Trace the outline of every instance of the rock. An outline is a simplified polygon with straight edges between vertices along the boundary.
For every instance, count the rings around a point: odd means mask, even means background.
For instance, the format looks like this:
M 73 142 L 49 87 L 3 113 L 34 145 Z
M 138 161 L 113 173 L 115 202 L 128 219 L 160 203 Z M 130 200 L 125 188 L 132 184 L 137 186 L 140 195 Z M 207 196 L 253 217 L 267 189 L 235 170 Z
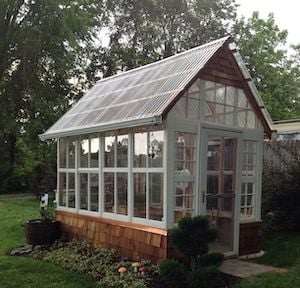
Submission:
M 32 245 L 24 244 L 26 245 L 17 248 L 13 250 L 10 254 L 12 256 L 25 256 L 29 254 L 33 251 L 33 247 Z

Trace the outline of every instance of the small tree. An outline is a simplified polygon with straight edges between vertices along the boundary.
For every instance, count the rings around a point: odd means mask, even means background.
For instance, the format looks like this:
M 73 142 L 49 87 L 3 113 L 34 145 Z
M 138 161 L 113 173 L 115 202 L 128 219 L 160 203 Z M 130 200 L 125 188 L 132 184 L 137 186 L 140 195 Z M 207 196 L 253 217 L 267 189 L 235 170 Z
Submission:
M 217 231 L 215 228 L 211 228 L 207 217 L 203 216 L 197 216 L 195 217 L 185 217 L 180 220 L 177 227 L 172 230 L 170 235 L 171 240 L 178 251 L 179 251 L 191 259 L 191 270 L 186 269 L 183 264 L 182 264 L 177 261 L 168 259 L 162 260 L 159 264 L 159 273 L 176 287 L 203 288 L 208 288 L 213 287 L 218 280 L 219 272 L 218 267 L 222 262 L 224 257 L 223 254 L 217 253 L 208 253 L 209 249 L 209 244 L 217 239 Z
M 173 243 L 178 250 L 179 251 L 191 259 L 191 268 L 194 269 L 201 261 L 201 256 L 207 254 L 209 249 L 209 243 L 214 242 L 217 237 L 217 229 L 210 227 L 208 219 L 206 216 L 197 216 L 192 218 L 190 217 L 185 217 L 180 220 L 178 224 L 178 227 L 173 229 L 170 236 Z

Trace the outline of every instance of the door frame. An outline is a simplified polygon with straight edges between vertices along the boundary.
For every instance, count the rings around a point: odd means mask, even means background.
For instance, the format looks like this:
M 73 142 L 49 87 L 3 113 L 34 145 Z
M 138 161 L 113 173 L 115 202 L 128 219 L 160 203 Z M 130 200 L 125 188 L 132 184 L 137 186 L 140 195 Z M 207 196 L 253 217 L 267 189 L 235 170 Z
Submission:
M 216 136 L 237 138 L 236 164 L 236 170 L 235 197 L 235 201 L 233 225 L 234 225 L 233 232 L 233 250 L 229 252 L 225 252 L 224 254 L 226 257 L 238 255 L 239 254 L 239 250 L 240 210 L 241 184 L 241 178 L 242 156 L 242 131 L 213 128 L 206 128 L 202 127 L 199 136 L 200 136 L 199 171 L 198 202 L 199 211 L 201 215 L 206 215 L 206 201 L 204 202 L 202 201 L 203 197 L 203 193 L 207 188 L 207 161 L 208 135 Z

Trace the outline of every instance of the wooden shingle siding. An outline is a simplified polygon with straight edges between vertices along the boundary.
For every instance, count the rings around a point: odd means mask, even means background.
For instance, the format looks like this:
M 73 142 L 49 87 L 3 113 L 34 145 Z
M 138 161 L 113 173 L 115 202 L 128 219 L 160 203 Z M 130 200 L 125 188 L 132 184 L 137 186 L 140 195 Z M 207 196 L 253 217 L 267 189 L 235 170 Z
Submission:
M 73 238 L 90 241 L 95 247 L 113 248 L 117 250 L 122 257 L 133 260 L 148 259 L 155 263 L 162 259 L 167 258 L 168 246 L 167 231 L 165 230 L 141 225 L 90 216 L 62 211 L 57 211 L 56 214 L 57 220 L 62 223 L 62 235 L 66 240 L 70 240 Z
M 240 224 L 240 228 L 239 247 L 239 255 L 245 255 L 258 253 L 261 251 L 262 243 L 262 223 L 263 222 L 259 221 L 257 222 Z

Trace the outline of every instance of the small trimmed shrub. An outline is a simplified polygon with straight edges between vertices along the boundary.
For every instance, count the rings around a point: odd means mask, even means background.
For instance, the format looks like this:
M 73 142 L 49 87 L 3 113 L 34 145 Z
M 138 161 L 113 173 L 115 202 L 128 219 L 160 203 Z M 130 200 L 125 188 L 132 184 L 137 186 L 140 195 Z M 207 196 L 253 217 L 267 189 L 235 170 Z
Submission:
M 180 220 L 177 228 L 174 228 L 171 232 L 171 239 L 175 247 L 183 254 L 191 259 L 191 270 L 189 270 L 182 264 L 174 260 L 164 260 L 159 263 L 159 273 L 167 280 L 171 283 L 175 284 L 179 287 L 200 288 L 214 288 L 218 279 L 219 271 L 218 269 L 224 258 L 223 254 L 217 253 L 208 253 L 210 243 L 216 240 L 217 234 L 217 230 L 209 226 L 208 218 L 204 216 L 197 216 L 195 217 L 185 217 Z
M 214 287 L 217 281 L 220 274 L 219 269 L 215 266 L 209 266 L 207 267 L 197 268 L 189 273 L 187 281 L 188 281 L 188 287 L 191 288 L 210 288 Z
M 177 261 L 170 259 L 166 259 L 159 262 L 159 271 L 160 275 L 170 282 L 178 287 L 184 287 L 186 284 L 186 280 L 188 272 L 189 272 L 187 268 L 182 264 Z
M 219 267 L 222 263 L 224 260 L 224 255 L 220 253 L 214 252 L 213 253 L 209 253 L 205 254 L 198 258 L 197 263 L 197 267 L 201 267 L 212 266 Z
M 217 237 L 217 229 L 210 227 L 208 219 L 206 216 L 196 216 L 192 218 L 190 217 L 184 217 L 178 222 L 178 227 L 173 229 L 170 236 L 172 242 L 176 248 L 180 252 L 191 259 L 191 268 L 194 269 L 198 261 L 198 258 L 207 253 L 209 249 L 209 243 L 214 242 Z

